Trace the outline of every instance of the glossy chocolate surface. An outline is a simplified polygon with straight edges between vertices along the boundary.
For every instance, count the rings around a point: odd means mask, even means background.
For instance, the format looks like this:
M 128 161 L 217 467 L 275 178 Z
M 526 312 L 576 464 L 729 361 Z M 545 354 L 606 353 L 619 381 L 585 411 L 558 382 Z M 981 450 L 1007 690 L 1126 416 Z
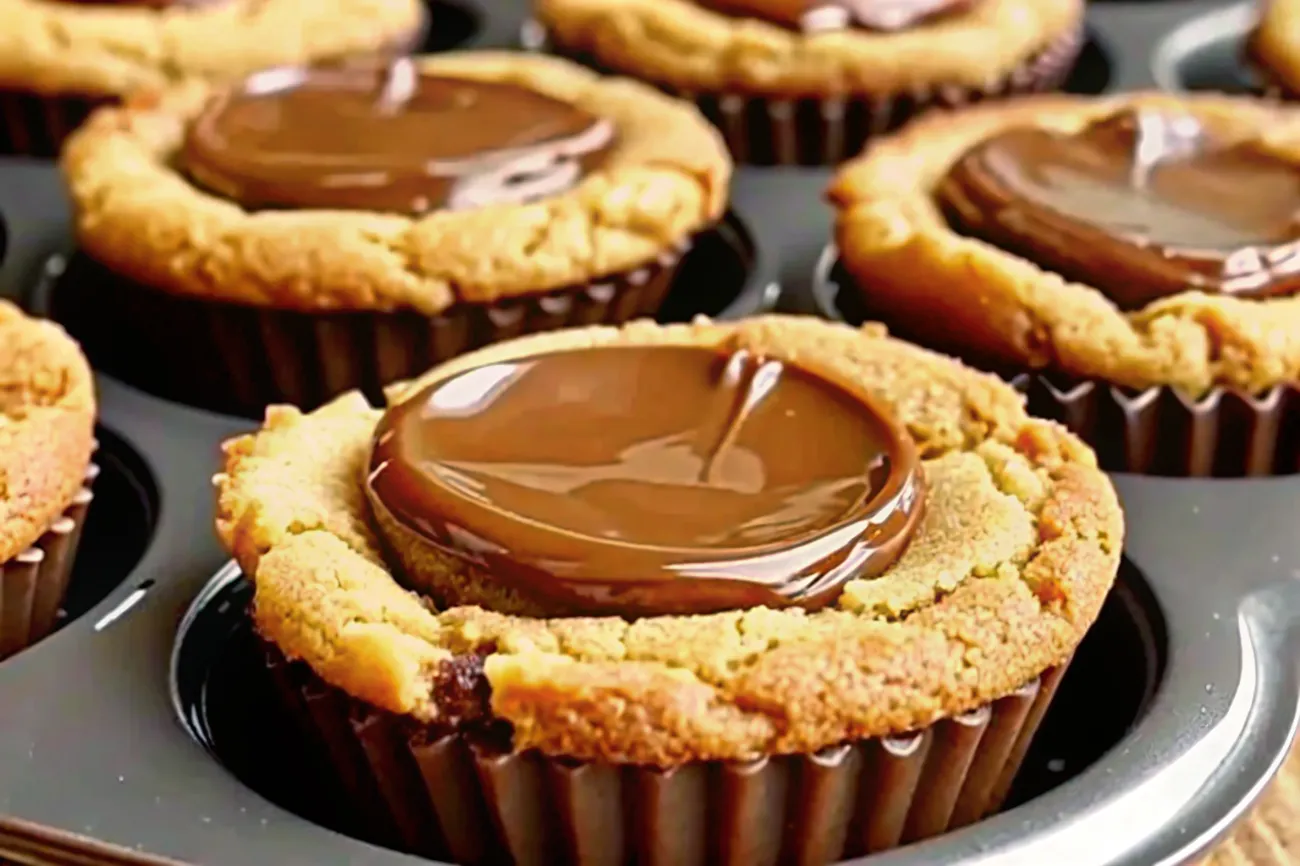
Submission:
M 1067 278 L 1098 288 L 1124 309 L 1137 309 L 1161 298 L 1189 290 L 1252 297 L 1285 296 L 1300 290 L 1300 224 L 1300 167 L 1251 141 L 1220 141 L 1192 115 L 1129 110 L 1098 122 L 1071 136 L 1030 128 L 1008 130 L 976 146 L 959 161 L 939 188 L 939 200 L 954 228 L 1024 257 Z
M 857 28 L 888 32 L 903 30 L 938 17 L 963 11 L 973 5 L 978 0 L 700 0 L 700 5 L 731 16 L 757 18 L 809 33 Z
M 550 610 L 560 613 L 639 615 L 709 612 L 758 606 L 819 608 L 833 602 L 847 580 L 879 574 L 902 553 L 919 517 L 924 497 L 915 448 L 905 431 L 855 393 L 810 371 L 739 351 L 729 354 L 703 347 L 625 346 L 555 352 L 472 369 L 439 382 L 387 413 L 377 432 L 367 489 L 371 502 L 418 542 L 467 560 Z
M 602 162 L 615 138 L 614 124 L 557 99 L 515 84 L 443 77 L 421 73 L 412 61 L 276 69 L 254 75 L 238 88 L 214 100 L 192 124 L 181 155 L 182 167 L 196 183 L 249 208 L 359 209 L 415 215 L 438 209 L 467 209 L 491 204 L 528 202 L 566 191 Z

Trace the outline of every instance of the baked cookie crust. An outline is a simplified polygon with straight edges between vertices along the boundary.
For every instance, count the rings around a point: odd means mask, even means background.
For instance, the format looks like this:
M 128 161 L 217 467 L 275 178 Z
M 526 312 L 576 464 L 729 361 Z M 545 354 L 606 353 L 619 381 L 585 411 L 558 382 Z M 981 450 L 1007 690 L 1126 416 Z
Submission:
M 588 53 L 604 65 L 685 91 L 736 91 L 751 95 L 781 96 L 888 95 L 945 86 L 990 90 L 1044 49 L 1077 32 L 1083 23 L 1083 0 L 981 0 L 971 10 L 902 32 L 880 33 L 854 29 L 818 34 L 803 34 L 760 20 L 725 16 L 702 7 L 692 0 L 536 0 L 536 15 L 564 50 Z
M 297 310 L 413 310 L 434 315 L 459 302 L 490 302 L 503 297 L 542 293 L 623 273 L 653 262 L 720 218 L 726 206 L 732 164 L 719 137 L 694 108 L 631 80 L 601 77 L 564 60 L 509 53 L 477 52 L 419 58 L 420 68 L 437 74 L 515 83 L 574 104 L 616 123 L 620 134 L 602 166 L 566 192 L 525 205 L 492 205 L 465 211 L 436 211 L 420 217 L 356 211 L 302 210 L 250 211 L 198 188 L 169 165 L 182 143 L 187 123 L 214 93 L 212 84 L 191 83 L 99 112 L 66 145 L 61 163 L 75 204 L 78 240 L 85 251 L 111 269 L 151 287 L 208 299 Z
M 439 705 L 436 685 L 458 659 L 483 654 L 492 715 L 513 725 L 515 747 L 580 759 L 656 765 L 812 751 L 835 743 L 916 729 L 1006 695 L 1069 657 L 1095 618 L 1117 571 L 1124 530 L 1115 492 L 1086 447 L 1055 424 L 1027 417 L 1018 395 L 998 380 L 887 336 L 878 325 L 859 330 L 802 317 L 766 316 L 735 324 L 657 325 L 647 322 L 545 334 L 493 346 L 451 362 L 455 366 L 492 362 L 550 349 L 621 343 L 745 347 L 771 357 L 803 361 L 863 384 L 899 418 L 919 444 L 928 486 L 927 512 L 906 554 L 880 578 L 850 582 L 835 606 L 816 613 L 761 608 L 690 617 L 552 619 L 506 615 L 473 605 L 445 609 L 403 588 L 385 563 L 363 491 L 372 435 L 381 414 L 354 392 L 307 416 L 286 406 L 270 409 L 262 431 L 226 442 L 226 468 L 217 477 L 217 533 L 255 585 L 254 623 L 287 657 L 304 661 L 325 681 L 382 709 L 434 724 L 453 722 L 455 710 Z M 473 569 L 448 559 L 449 579 L 476 586 Z M 396 400 L 421 385 L 392 389 Z
M 143 7 L 37 0 L 0 0 L 0 87 L 39 93 L 119 97 L 141 88 L 158 88 L 189 77 L 230 80 L 264 67 L 374 53 L 385 48 L 403 47 L 422 30 L 425 14 L 421 0 L 229 0 L 196 7 L 155 10 Z
M 0 565 L 32 546 L 66 510 L 82 486 L 94 447 L 95 398 L 91 371 L 77 344 L 54 323 L 30 318 L 9 302 L 0 300 Z
M 1271 82 L 1292 94 L 1300 93 L 1300 0 L 1262 0 L 1258 24 L 1249 41 L 1249 52 L 1251 59 Z
M 1019 256 L 952 230 L 934 200 L 934 191 L 954 162 L 975 144 L 1007 128 L 1030 125 L 1069 133 L 1129 106 L 1191 112 L 1210 128 L 1230 136 L 1258 135 L 1265 146 L 1290 159 L 1300 160 L 1300 111 L 1243 98 L 1142 93 L 1111 98 L 1037 97 L 923 118 L 889 139 L 883 139 L 841 170 L 827 193 L 838 210 L 835 233 L 843 264 L 870 294 L 871 309 L 883 318 L 923 328 L 928 319 L 962 331 L 972 347 L 1015 366 L 1052 369 L 1139 389 L 1171 385 L 1196 398 L 1219 385 L 1254 394 L 1280 384 L 1300 382 L 1300 297 L 1254 300 L 1188 291 L 1125 313 L 1094 287 L 1070 282 Z

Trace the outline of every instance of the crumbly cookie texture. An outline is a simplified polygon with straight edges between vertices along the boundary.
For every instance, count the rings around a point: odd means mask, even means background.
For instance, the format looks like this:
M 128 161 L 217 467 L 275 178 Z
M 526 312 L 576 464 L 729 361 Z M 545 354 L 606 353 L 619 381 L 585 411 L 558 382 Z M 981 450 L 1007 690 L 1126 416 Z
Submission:
M 437 685 L 454 659 L 481 653 L 491 690 L 491 713 L 513 725 L 515 746 L 573 758 L 664 765 L 697 759 L 743 759 L 763 754 L 806 752 L 844 741 L 915 729 L 1002 697 L 1069 657 L 1094 620 L 1117 571 L 1124 528 L 1115 493 L 1087 448 L 1059 427 L 1027 416 L 1011 388 L 948 359 L 886 337 L 879 325 L 856 330 L 807 318 L 767 316 L 737 324 L 633 325 L 550 333 L 488 348 L 451 363 L 475 364 L 556 348 L 625 343 L 745 347 L 768 356 L 822 366 L 864 384 L 903 421 L 920 446 L 929 487 L 926 515 L 906 555 L 882 577 L 848 583 L 836 606 L 816 613 L 762 608 L 687 617 L 549 619 L 498 613 L 480 605 L 445 609 L 401 587 L 384 561 L 362 490 L 373 431 L 382 413 L 353 393 L 307 416 L 289 408 L 272 408 L 261 431 L 227 442 L 225 471 L 218 476 L 218 534 L 255 584 L 254 620 L 261 634 L 330 683 L 382 709 L 436 724 L 453 711 L 440 705 Z M 476 583 L 474 571 L 449 558 L 446 569 L 465 586 Z
M 960 322 L 964 340 L 984 354 L 1034 369 L 1049 368 L 1132 387 L 1173 386 L 1197 397 L 1220 384 L 1254 394 L 1278 385 L 1300 382 L 1300 297 L 1254 300 L 1190 291 L 1159 300 L 1137 311 L 1121 311 L 1097 288 L 1067 281 L 1014 254 L 952 230 L 934 201 L 933 191 L 955 161 L 975 144 L 1008 127 L 1033 125 L 1069 133 L 1128 106 L 1192 112 L 1215 131 L 1228 136 L 1255 136 L 1284 156 L 1300 160 L 1300 111 L 1245 99 L 1218 96 L 1186 97 L 1146 93 L 1111 98 L 1037 97 L 921 119 L 890 139 L 883 139 L 841 170 L 828 193 L 838 210 L 836 236 L 843 264 L 869 295 L 873 313 L 923 335 L 928 323 Z
M 39 0 L 0 0 L 0 87 L 49 94 L 73 94 L 84 97 L 120 97 L 142 88 L 158 88 L 189 77 L 232 79 L 266 67 L 373 53 L 407 44 L 421 31 L 425 13 L 421 0 L 224 0 L 207 5 L 158 11 L 142 7 Z
M 75 204 L 78 240 L 85 251 L 112 269 L 152 287 L 208 299 L 303 310 L 414 310 L 433 315 L 458 302 L 490 303 L 499 298 L 578 286 L 649 265 L 719 219 L 725 210 L 732 164 L 719 137 L 694 108 L 627 79 L 604 78 L 557 58 L 478 51 L 419 59 L 420 68 L 440 74 L 515 83 L 572 103 L 616 123 L 619 135 L 604 164 L 564 193 L 525 205 L 492 205 L 465 211 L 435 211 L 419 218 L 371 212 L 312 210 L 249 211 L 195 187 L 169 164 L 183 142 L 186 126 L 213 93 L 209 85 L 191 84 L 98 112 L 66 145 L 61 163 Z
M 1262 0 L 1258 24 L 1249 41 L 1249 51 L 1252 61 L 1257 64 L 1268 79 L 1286 91 L 1293 94 L 1300 93 L 1300 0 Z
M 1077 32 L 1083 23 L 1083 0 L 981 0 L 971 10 L 904 31 L 887 34 L 855 29 L 808 35 L 759 20 L 720 15 L 689 0 L 536 0 L 537 15 L 556 44 L 567 51 L 589 54 L 604 66 L 688 91 L 730 91 L 775 96 L 891 95 L 946 86 L 992 90 L 1043 49 Z
M 55 324 L 27 317 L 15 306 L 0 299 L 0 565 L 32 546 L 66 509 L 82 485 L 91 458 L 96 407 L 91 370 L 75 342 Z

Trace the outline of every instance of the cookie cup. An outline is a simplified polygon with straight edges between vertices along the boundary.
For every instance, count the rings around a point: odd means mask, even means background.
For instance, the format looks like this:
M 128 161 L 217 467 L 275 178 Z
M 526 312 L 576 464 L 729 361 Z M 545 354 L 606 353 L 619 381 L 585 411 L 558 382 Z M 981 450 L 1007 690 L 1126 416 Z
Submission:
M 53 630 L 68 583 L 77 544 L 91 498 L 90 487 L 99 470 L 90 463 L 94 445 L 95 400 L 90 368 L 74 342 L 55 325 L 28 318 L 10 303 L 0 300 L 0 372 L 5 384 L 0 400 L 0 507 L 0 661 L 35 642 Z
M 139 89 L 157 89 L 185 79 L 234 80 L 261 68 L 408 51 L 422 39 L 426 22 L 425 6 L 418 0 L 223 0 L 160 10 L 143 5 L 98 4 L 53 0 L 0 0 L 0 17 L 6 24 L 0 35 L 0 147 L 5 153 L 55 157 L 63 141 L 98 106 L 116 102 Z
M 260 432 L 229 441 L 218 488 L 218 533 L 256 589 L 251 614 L 285 701 L 266 712 L 289 712 L 303 725 L 336 778 L 344 812 L 363 816 L 372 836 L 390 845 L 457 862 L 662 863 L 829 862 L 935 835 L 994 811 L 1005 794 L 1063 669 L 1100 609 L 1117 570 L 1124 527 L 1113 490 L 1084 445 L 1054 424 L 1027 417 L 1016 392 L 996 379 L 885 336 L 880 328 L 858 330 L 805 318 L 769 316 L 738 323 L 579 329 L 503 343 L 451 362 L 431 375 L 549 350 L 619 344 L 744 348 L 761 357 L 810 363 L 858 383 L 905 425 L 923 457 L 928 506 L 907 552 L 879 578 L 849 582 L 834 605 L 821 611 L 757 608 L 697 616 L 547 618 L 460 559 L 446 558 L 421 593 L 388 561 L 363 489 L 380 411 L 351 393 L 313 413 L 273 407 Z M 391 389 L 394 401 L 417 392 L 418 384 Z
M 443 75 L 515 83 L 576 105 L 616 123 L 620 135 L 604 164 L 566 192 L 524 205 L 494 205 L 415 217 L 363 211 L 319 210 L 250 211 L 199 188 L 171 166 L 187 126 L 213 93 L 212 85 L 190 84 L 101 111 L 71 140 L 62 160 L 75 208 L 82 272 L 60 282 L 77 296 L 67 307 L 85 326 L 74 329 L 99 364 L 166 397 L 192 400 L 198 391 L 211 408 L 255 414 L 274 401 L 310 407 L 349 389 L 362 388 L 377 399 L 382 385 L 420 372 L 451 356 L 504 338 L 571 325 L 622 321 L 656 312 L 694 235 L 712 226 L 725 211 L 731 164 L 719 139 L 693 109 L 635 82 L 600 77 L 561 60 L 503 53 L 445 54 L 417 61 L 421 69 Z
M 536 0 L 536 14 L 550 49 L 602 69 L 640 78 L 697 103 L 702 111 L 722 132 L 733 155 L 741 162 L 763 165 L 830 165 L 855 156 L 869 139 L 895 128 L 926 109 L 959 106 L 992 98 L 1058 89 L 1070 72 L 1083 42 L 1082 0 L 984 0 L 968 11 L 892 34 L 853 29 L 809 35 L 763 21 L 724 16 L 687 0 Z
M 1039 97 L 920 120 L 842 168 L 827 194 L 837 210 L 835 239 L 862 317 L 881 320 L 900 335 L 998 372 L 1029 393 L 1031 412 L 1063 422 L 1095 448 L 1105 469 L 1173 476 L 1255 476 L 1300 472 L 1300 297 L 1254 300 L 1188 291 L 1131 311 L 1121 310 L 1097 288 L 1065 280 L 1026 259 L 953 230 L 934 201 L 935 190 L 952 165 L 973 145 L 1007 128 L 1033 125 L 1069 133 L 1128 107 L 1189 111 L 1220 129 L 1258 134 L 1269 147 L 1300 160 L 1300 112 L 1243 98 L 1143 93 L 1107 99 Z

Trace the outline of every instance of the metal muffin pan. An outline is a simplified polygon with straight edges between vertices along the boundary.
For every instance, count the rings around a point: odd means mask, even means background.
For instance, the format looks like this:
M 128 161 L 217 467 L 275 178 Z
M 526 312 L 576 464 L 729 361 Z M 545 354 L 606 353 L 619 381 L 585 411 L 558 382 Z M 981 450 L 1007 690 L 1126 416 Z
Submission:
M 1257 75 L 1244 61 L 1242 50 L 1244 37 L 1249 33 L 1256 20 L 1256 8 L 1252 2 L 1239 2 L 1210 10 L 1204 14 L 1190 18 L 1169 32 L 1158 44 L 1151 58 L 1151 73 L 1159 87 L 1177 91 L 1216 91 L 1245 94 L 1260 94 L 1264 88 Z
M 411 864 L 429 863 L 334 832 L 289 785 L 275 734 L 241 699 L 240 608 L 246 591 L 213 537 L 211 480 L 221 439 L 251 427 L 251 422 L 165 402 L 101 373 L 101 454 L 110 457 L 89 520 L 65 624 L 56 634 L 0 666 L 0 859 L 26 863 Z M 1116 475 L 1130 526 L 1120 585 L 1062 688 L 1007 812 L 947 836 L 870 859 L 880 866 L 959 862 L 973 864 L 1172 864 L 1188 862 L 1209 848 L 1252 803 L 1284 758 L 1300 714 L 1300 556 L 1300 476 L 1261 480 L 1174 480 Z M 754 248 L 724 315 L 745 315 L 772 305 L 780 282 L 782 309 L 816 313 L 811 281 L 830 229 L 830 211 L 821 201 L 829 169 L 742 169 L 737 172 L 732 201 Z M 1096 1 L 1090 11 L 1092 43 L 1071 86 L 1087 93 L 1153 87 L 1179 46 L 1201 44 L 1178 28 L 1224 7 L 1199 0 Z M 32 160 L 0 160 L 0 212 L 9 246 L 0 273 L 0 294 L 45 310 L 63 258 L 71 251 L 66 204 L 55 169 Z M 515 47 L 527 15 L 525 0 L 438 0 L 433 21 L 453 21 L 465 47 Z

